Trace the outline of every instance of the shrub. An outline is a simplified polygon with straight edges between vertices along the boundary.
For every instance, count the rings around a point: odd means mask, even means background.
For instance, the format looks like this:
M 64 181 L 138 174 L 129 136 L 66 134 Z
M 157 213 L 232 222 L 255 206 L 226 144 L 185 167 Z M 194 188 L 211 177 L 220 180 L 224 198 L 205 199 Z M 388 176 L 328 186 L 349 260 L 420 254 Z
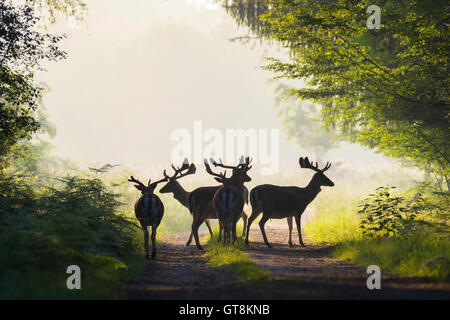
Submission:
M 120 204 L 116 199 L 116 195 L 108 191 L 106 187 L 100 180 L 75 177 L 60 178 L 57 186 L 50 188 L 40 187 L 25 179 L 17 178 L 0 178 L 0 246 L 1 250 L 0 261 L 0 286 L 1 298 L 105 298 L 118 297 L 121 286 L 120 279 L 122 272 L 130 267 L 132 272 L 143 266 L 141 233 L 132 219 L 116 213 Z M 69 291 L 66 287 L 66 267 L 72 264 L 80 265 L 82 273 L 82 290 Z

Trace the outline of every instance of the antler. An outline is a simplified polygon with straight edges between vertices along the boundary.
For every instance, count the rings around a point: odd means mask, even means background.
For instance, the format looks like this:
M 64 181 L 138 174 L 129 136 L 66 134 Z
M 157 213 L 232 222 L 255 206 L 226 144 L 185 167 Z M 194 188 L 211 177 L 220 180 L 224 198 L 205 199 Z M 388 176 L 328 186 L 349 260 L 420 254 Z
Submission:
M 323 173 L 331 167 L 331 163 L 327 162 L 327 163 L 323 169 L 319 169 L 318 167 L 318 163 L 316 162 L 315 161 L 315 166 L 309 161 L 308 157 L 303 158 L 301 157 L 300 156 L 299 163 L 302 168 L 308 168 L 314 170 L 314 171 Z
M 159 183 L 164 182 L 169 180 L 169 178 L 166 173 L 166 170 L 163 171 L 164 178 L 161 179 L 157 181 L 152 183 L 151 185 L 155 186 Z M 150 186 L 151 179 L 150 181 L 149 179 L 148 186 Z
M 219 158 L 220 163 L 213 160 L 215 159 L 210 158 L 211 163 L 216 167 L 221 167 L 227 169 L 247 169 L 251 160 L 249 157 L 246 157 L 244 162 L 244 158 L 242 155 L 239 160 L 239 164 L 236 166 L 225 165 L 223 164 L 221 159 Z
M 241 163 L 238 166 L 239 168 L 248 170 L 251 169 L 251 165 L 250 167 L 249 165 L 252 160 L 250 157 L 246 157 L 244 163 L 244 158 L 245 157 L 241 156 L 239 162 Z
M 204 159 L 204 163 L 206 168 L 207 173 L 209 173 L 211 175 L 218 177 L 222 179 L 226 178 L 226 171 L 223 173 L 219 172 L 219 174 L 213 172 L 210 167 L 208 163 L 207 159 Z M 213 159 L 210 159 L 213 164 L 213 165 L 217 166 L 221 166 L 222 168 L 221 164 L 216 163 Z
M 173 178 L 178 179 L 187 175 L 192 174 L 196 172 L 196 168 L 194 164 L 189 165 L 187 159 L 185 159 L 181 167 L 177 168 L 172 164 L 172 167 L 175 172 L 173 176 L 172 177 L 168 177 L 164 171 L 165 176 L 169 178 Z M 188 169 L 185 173 L 180 173 L 185 170 Z
M 234 169 L 237 167 L 226 165 L 223 164 L 221 158 L 219 158 L 219 161 L 221 162 L 216 162 L 214 159 L 210 158 L 211 163 L 216 167 L 221 167 L 227 169 Z
M 182 177 L 186 176 L 189 174 L 194 174 L 197 169 L 193 163 L 190 165 L 189 166 L 189 161 L 186 159 L 184 159 L 183 164 L 182 163 L 181 167 L 175 168 L 175 167 L 172 163 L 172 168 L 175 173 L 173 174 L 174 175 L 168 178 L 172 179 L 178 179 Z M 181 172 L 185 170 L 187 169 L 189 170 L 182 174 Z
M 130 179 L 127 180 L 130 182 L 132 182 L 137 184 L 142 187 L 146 187 L 145 186 L 143 183 L 136 179 L 132 176 L 131 175 Z

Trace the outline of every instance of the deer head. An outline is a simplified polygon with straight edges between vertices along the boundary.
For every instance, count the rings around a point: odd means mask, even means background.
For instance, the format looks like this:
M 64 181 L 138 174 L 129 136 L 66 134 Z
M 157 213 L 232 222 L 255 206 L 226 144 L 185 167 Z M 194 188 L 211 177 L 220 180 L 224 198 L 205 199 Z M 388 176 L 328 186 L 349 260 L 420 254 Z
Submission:
M 189 165 L 187 159 L 185 159 L 181 167 L 176 168 L 173 164 L 171 165 L 175 173 L 171 176 L 167 176 L 164 170 L 164 174 L 165 176 L 168 180 L 167 184 L 164 185 L 160 190 L 161 193 L 166 193 L 173 192 L 175 191 L 178 184 L 177 179 L 181 178 L 187 175 L 193 174 L 196 172 L 196 168 L 194 164 Z M 181 172 L 186 171 L 183 173 Z
M 303 168 L 311 169 L 315 171 L 316 171 L 311 181 L 318 185 L 319 187 L 322 186 L 327 186 L 331 187 L 335 185 L 334 184 L 329 178 L 325 176 L 324 172 L 330 168 L 332 166 L 331 165 L 328 161 L 327 163 L 323 169 L 319 169 L 318 167 L 318 163 L 316 161 L 315 166 L 309 161 L 308 157 L 303 158 L 301 157 L 300 156 L 299 161 L 300 167 Z
M 225 185 L 236 185 L 236 184 L 240 185 L 245 183 L 251 181 L 251 178 L 246 173 L 253 167 L 249 165 L 251 160 L 248 156 L 245 160 L 241 156 L 239 165 L 235 166 L 224 165 L 220 158 L 219 161 L 221 162 L 217 162 L 210 158 L 211 163 L 216 167 L 227 169 L 232 169 L 232 176 L 229 178 L 226 177 L 226 171 L 223 173 L 219 172 L 218 174 L 213 172 L 210 167 L 206 158 L 204 161 L 207 172 L 212 175 L 216 177 L 215 180 Z
M 132 176 L 127 180 L 130 182 L 134 183 L 135 188 L 139 190 L 143 194 L 152 194 L 158 183 L 164 182 L 168 180 L 168 178 L 164 169 L 164 178 L 155 182 L 151 183 L 151 179 L 150 178 L 146 187 L 143 183 L 136 179 Z

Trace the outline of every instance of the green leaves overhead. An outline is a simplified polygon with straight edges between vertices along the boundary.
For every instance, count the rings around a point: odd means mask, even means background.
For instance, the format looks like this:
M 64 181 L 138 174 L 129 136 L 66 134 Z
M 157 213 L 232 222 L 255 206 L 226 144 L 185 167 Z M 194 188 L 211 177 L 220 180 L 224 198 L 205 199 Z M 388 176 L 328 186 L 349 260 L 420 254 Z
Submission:
M 265 31 L 260 33 L 290 49 L 290 57 L 286 59 L 270 58 L 265 68 L 274 72 L 278 77 L 290 79 L 301 79 L 306 82 L 306 86 L 292 90 L 299 98 L 323 104 L 322 117 L 327 125 L 334 124 L 339 129 L 341 136 L 435 173 L 446 180 L 449 173 L 450 151 L 449 118 L 449 72 L 448 61 L 450 40 L 448 31 L 450 8 L 447 1 L 436 0 L 423 2 L 411 0 L 394 1 L 390 0 L 379 1 L 333 0 L 268 0 L 263 2 L 266 9 L 256 18 Z M 381 8 L 381 29 L 368 30 L 367 19 L 371 16 L 365 10 L 374 3 Z M 246 2 L 236 12 L 248 12 L 251 1 L 240 1 L 234 3 Z
M 21 139 L 30 138 L 32 133 L 39 129 L 39 123 L 35 116 L 35 111 L 38 106 L 43 88 L 34 82 L 34 70 L 42 70 L 40 65 L 43 60 L 58 60 L 66 57 L 66 53 L 58 49 L 57 44 L 63 36 L 47 34 L 36 31 L 36 25 L 39 19 L 34 13 L 34 9 L 29 6 L 13 6 L 1 1 L 0 6 L 0 126 L 0 169 L 6 165 L 5 158 L 15 144 Z

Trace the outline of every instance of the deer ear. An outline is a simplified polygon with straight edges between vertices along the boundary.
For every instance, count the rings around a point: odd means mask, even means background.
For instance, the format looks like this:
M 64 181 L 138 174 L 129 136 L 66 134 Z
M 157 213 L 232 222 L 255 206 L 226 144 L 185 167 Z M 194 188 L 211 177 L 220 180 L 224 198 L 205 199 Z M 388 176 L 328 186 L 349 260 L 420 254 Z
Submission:
M 223 179 L 219 178 L 215 177 L 217 178 L 213 178 L 220 183 L 223 183 Z
M 140 191 L 142 191 L 143 187 L 142 189 L 142 186 L 138 185 L 134 185 L 134 187 Z

